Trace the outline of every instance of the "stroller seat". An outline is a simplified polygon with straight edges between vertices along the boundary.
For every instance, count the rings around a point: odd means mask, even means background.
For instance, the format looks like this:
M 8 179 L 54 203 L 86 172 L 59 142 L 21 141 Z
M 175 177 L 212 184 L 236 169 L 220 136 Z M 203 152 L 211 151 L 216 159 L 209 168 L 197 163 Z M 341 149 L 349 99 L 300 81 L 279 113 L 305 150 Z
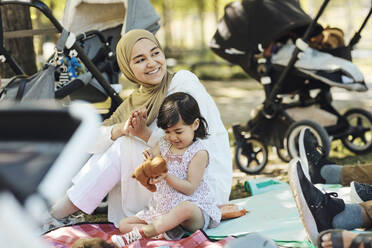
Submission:
M 304 52 L 300 54 L 299 58 L 295 64 L 294 67 L 298 70 L 330 86 L 334 86 L 350 90 L 362 92 L 368 90 L 368 89 L 364 82 L 364 77 L 358 67 L 351 62 L 345 59 L 334 56 L 328 53 L 322 52 L 308 47 Z M 270 62 L 275 65 L 287 66 L 291 56 L 295 48 L 295 45 L 288 42 L 281 46 L 277 53 L 273 54 Z

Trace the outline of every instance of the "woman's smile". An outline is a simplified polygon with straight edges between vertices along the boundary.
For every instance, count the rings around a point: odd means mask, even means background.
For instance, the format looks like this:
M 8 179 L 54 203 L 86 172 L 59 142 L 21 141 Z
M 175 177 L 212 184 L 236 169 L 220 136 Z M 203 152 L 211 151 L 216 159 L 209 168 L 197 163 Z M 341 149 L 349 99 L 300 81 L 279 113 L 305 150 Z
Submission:
M 151 75 L 156 73 L 160 71 L 160 67 L 157 67 L 157 68 L 146 73 L 146 74 L 150 74 Z

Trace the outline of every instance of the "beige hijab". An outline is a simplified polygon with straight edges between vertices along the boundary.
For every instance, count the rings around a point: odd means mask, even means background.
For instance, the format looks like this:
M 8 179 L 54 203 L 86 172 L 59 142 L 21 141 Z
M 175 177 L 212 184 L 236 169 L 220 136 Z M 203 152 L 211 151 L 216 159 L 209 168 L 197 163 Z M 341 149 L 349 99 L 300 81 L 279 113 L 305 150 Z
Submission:
M 109 126 L 126 121 L 134 110 L 146 108 L 148 117 L 147 121 L 147 125 L 149 125 L 156 119 L 161 105 L 167 93 L 170 82 L 173 76 L 174 75 L 167 71 L 161 83 L 157 85 L 151 85 L 143 83 L 136 78 L 129 65 L 130 63 L 132 49 L 136 42 L 141 39 L 148 39 L 152 41 L 161 49 L 159 42 L 153 34 L 145 30 L 138 29 L 136 30 L 132 30 L 125 34 L 119 41 L 116 48 L 117 60 L 119 66 L 122 73 L 132 82 L 141 85 L 131 95 L 124 99 L 123 103 L 119 106 L 109 119 L 106 119 L 103 123 L 104 126 Z

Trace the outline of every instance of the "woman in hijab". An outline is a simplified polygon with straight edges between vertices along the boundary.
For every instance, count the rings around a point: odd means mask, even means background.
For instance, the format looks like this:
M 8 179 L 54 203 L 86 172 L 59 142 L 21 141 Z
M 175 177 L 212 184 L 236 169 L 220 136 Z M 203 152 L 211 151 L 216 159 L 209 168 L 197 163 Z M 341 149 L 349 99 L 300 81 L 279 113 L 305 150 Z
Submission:
M 199 104 L 202 116 L 206 118 L 209 128 L 209 138 L 203 141 L 210 154 L 210 162 L 207 172 L 209 183 L 219 204 L 227 203 L 230 192 L 232 181 L 232 163 L 227 132 L 222 122 L 216 104 L 195 75 L 189 71 L 181 70 L 173 74 L 167 71 L 165 56 L 160 44 L 153 34 L 145 30 L 131 30 L 123 36 L 118 43 L 116 50 L 118 63 L 121 70 L 128 80 L 140 86 L 131 95 L 126 98 L 109 119 L 105 120 L 101 128 L 100 138 L 97 140 L 93 155 L 73 180 L 73 185 L 67 192 L 66 196 L 54 205 L 52 209 L 52 216 L 58 219 L 65 217 L 79 210 L 88 214 L 92 213 L 108 193 L 108 220 L 118 226 L 119 221 L 124 217 L 131 216 L 146 207 L 152 193 L 131 177 L 135 168 L 143 162 L 142 152 L 149 147 L 153 147 L 164 134 L 156 125 L 156 120 L 161 103 L 167 95 L 177 92 L 184 92 L 193 96 Z

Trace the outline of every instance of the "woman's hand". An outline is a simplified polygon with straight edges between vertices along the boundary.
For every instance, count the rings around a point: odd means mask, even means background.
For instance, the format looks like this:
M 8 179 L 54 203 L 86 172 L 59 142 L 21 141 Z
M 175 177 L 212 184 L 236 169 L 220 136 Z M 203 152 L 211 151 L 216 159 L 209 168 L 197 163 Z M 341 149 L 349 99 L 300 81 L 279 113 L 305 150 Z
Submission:
M 133 112 L 130 118 L 130 125 L 128 126 L 128 130 L 130 135 L 135 136 L 147 142 L 151 135 L 151 130 L 147 127 L 146 123 L 147 119 L 147 110 L 145 109 L 140 109 L 142 110 L 137 110 Z
M 134 128 L 132 123 L 133 121 L 133 113 L 132 113 L 128 120 L 124 123 L 119 123 L 113 126 L 113 128 L 111 132 L 111 139 L 114 140 L 122 136 L 126 136 L 130 135 L 131 130 Z
M 168 173 L 164 173 L 159 176 L 155 178 L 150 178 L 149 183 L 151 184 L 155 184 L 163 180 L 165 180 L 168 175 Z
M 146 124 L 147 118 L 147 112 L 146 108 L 141 110 L 136 110 L 132 112 L 132 113 L 128 119 L 125 123 L 121 123 L 114 125 L 114 126 L 111 133 L 111 139 L 114 140 L 122 136 L 126 136 L 130 135 L 135 136 L 147 142 L 151 135 L 152 131 L 148 128 Z
M 129 119 L 124 123 L 119 123 L 114 125 L 111 132 L 111 139 L 115 141 L 117 139 L 122 136 L 130 135 L 129 134 L 128 126 L 130 125 L 130 119 Z
M 138 136 L 147 126 L 146 125 L 147 116 L 147 112 L 144 108 L 144 110 L 137 110 L 133 111 L 131 115 L 131 119 L 130 134 L 134 136 Z
M 122 136 L 128 136 L 130 134 L 130 130 L 133 128 L 132 125 L 132 115 L 124 124 L 124 126 L 122 126 Z

